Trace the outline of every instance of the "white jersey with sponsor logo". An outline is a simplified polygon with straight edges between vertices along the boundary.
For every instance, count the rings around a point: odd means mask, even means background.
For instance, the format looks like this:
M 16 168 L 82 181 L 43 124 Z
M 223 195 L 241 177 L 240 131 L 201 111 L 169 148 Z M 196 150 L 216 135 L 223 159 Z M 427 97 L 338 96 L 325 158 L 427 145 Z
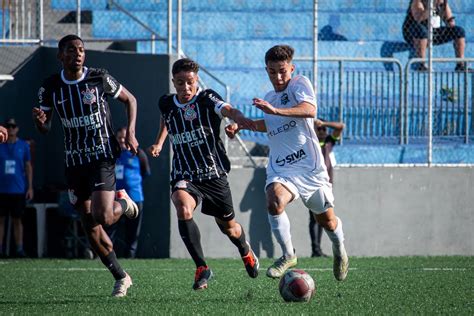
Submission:
M 280 116 L 276 115 L 264 114 L 270 150 L 267 174 L 291 175 L 311 172 L 326 179 L 327 173 L 323 159 L 318 139 L 314 130 L 314 118 L 300 118 Z M 277 108 L 291 108 L 304 101 L 316 106 L 316 100 L 314 91 L 308 78 L 300 75 L 292 78 L 286 89 L 280 92 L 271 91 L 265 96 L 265 100 Z

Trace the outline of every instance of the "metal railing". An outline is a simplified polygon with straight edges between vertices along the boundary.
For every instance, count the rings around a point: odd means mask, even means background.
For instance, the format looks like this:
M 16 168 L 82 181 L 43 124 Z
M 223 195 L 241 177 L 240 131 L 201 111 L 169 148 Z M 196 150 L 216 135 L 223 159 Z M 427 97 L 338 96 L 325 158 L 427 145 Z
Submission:
M 344 121 L 346 128 L 343 138 L 353 140 L 384 137 L 386 141 L 403 143 L 403 131 L 401 127 L 403 119 L 403 67 L 399 60 L 392 58 L 331 58 L 319 58 L 318 63 L 319 72 L 316 84 L 318 101 L 318 117 L 333 121 Z M 306 75 L 312 79 L 314 78 L 312 72 L 304 67 L 297 67 L 297 72 Z M 396 65 L 390 72 L 381 67 L 374 67 L 374 65 L 382 63 Z M 312 57 L 295 58 L 295 63 L 312 61 Z M 322 63 L 336 63 L 336 67 L 323 67 Z M 348 64 L 360 64 L 366 64 L 356 68 L 347 66 Z

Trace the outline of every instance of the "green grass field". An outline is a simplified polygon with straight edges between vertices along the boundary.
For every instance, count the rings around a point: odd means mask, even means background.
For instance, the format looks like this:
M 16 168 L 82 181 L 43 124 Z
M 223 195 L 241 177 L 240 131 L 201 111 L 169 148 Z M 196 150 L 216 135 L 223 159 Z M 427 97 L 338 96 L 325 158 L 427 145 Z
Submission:
M 240 260 L 224 259 L 208 259 L 209 264 L 216 275 L 206 290 L 196 292 L 191 289 L 194 273 L 193 263 L 189 260 L 168 259 L 162 260 L 120 260 L 133 279 L 134 283 L 127 298 L 118 299 L 110 297 L 114 280 L 98 260 L 0 260 L 0 314 L 136 314 L 284 314 L 289 315 L 316 314 L 399 314 L 439 314 L 474 315 L 474 257 L 399 257 L 394 258 L 351 258 L 350 272 L 346 281 L 337 283 L 332 274 L 332 258 L 319 259 L 305 258 L 300 259 L 298 267 L 306 270 L 316 280 L 317 292 L 310 303 L 284 303 L 278 292 L 278 281 L 265 277 L 265 269 L 271 263 L 270 259 L 261 260 L 260 276 L 256 279 L 249 279 Z

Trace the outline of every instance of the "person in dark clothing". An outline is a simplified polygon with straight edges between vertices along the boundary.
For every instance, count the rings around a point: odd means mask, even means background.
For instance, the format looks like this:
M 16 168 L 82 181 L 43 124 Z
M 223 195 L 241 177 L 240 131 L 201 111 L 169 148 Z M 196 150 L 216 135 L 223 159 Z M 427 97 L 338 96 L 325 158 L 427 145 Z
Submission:
M 335 164 L 333 149 L 337 142 L 340 138 L 344 128 L 345 128 L 345 124 L 341 122 L 328 122 L 317 118 L 314 122 L 314 127 L 319 140 L 322 152 L 329 177 L 329 182 L 333 185 L 333 167 Z M 323 252 L 321 248 L 321 240 L 323 229 L 317 222 L 313 215 L 313 212 L 309 211 L 310 218 L 309 227 L 311 241 L 312 257 L 328 257 Z M 327 128 L 332 128 L 333 130 L 331 134 L 328 135 Z
M 448 42 L 453 41 L 456 58 L 464 58 L 465 46 L 465 30 L 456 24 L 455 19 L 447 0 L 433 0 L 434 15 L 432 16 L 433 34 L 433 45 L 440 45 Z M 426 58 L 426 51 L 428 43 L 428 33 L 429 5 L 428 0 L 412 0 L 408 9 L 406 17 L 403 24 L 403 34 L 405 41 L 415 49 L 416 57 L 422 58 Z M 468 70 L 466 63 L 458 62 L 454 71 L 464 71 Z M 416 69 L 422 71 L 427 71 L 427 66 L 423 63 L 417 63 Z M 440 22 L 443 21 L 444 25 Z
M 132 280 L 119 264 L 111 240 L 103 228 L 116 222 L 123 214 L 130 218 L 137 218 L 139 211 L 137 206 L 123 189 L 116 191 L 115 162 L 120 153 L 120 147 L 114 135 L 111 113 L 107 98 L 112 97 L 117 99 L 125 105 L 128 117 L 126 141 L 127 147 L 133 154 L 137 154 L 138 144 L 135 135 L 137 105 L 136 98 L 121 84 L 104 69 L 84 67 L 86 53 L 83 40 L 75 35 L 67 35 L 58 42 L 58 56 L 63 68 L 61 72 L 53 75 L 44 81 L 38 92 L 38 107 L 34 107 L 32 111 L 33 119 L 37 129 L 44 134 L 49 133 L 54 112 L 58 115 L 64 134 L 64 147 L 67 183 L 70 202 L 79 213 L 85 231 L 91 246 L 114 277 L 115 281 L 112 297 L 122 297 L 127 295 L 128 288 L 132 285 Z

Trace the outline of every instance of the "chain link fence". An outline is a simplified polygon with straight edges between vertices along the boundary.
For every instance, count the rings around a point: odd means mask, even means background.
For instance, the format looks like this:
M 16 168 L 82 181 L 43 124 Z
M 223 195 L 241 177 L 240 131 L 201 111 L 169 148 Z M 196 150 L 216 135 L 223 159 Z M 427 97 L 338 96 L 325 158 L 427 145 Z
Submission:
M 42 45 L 56 45 L 58 39 L 68 33 L 80 34 L 89 49 L 111 49 L 149 54 L 175 52 L 180 48 L 184 54 L 198 61 L 205 70 L 202 74 L 204 84 L 216 90 L 250 117 L 258 118 L 262 115 L 250 104 L 253 97 L 261 97 L 272 88 L 264 68 L 264 55 L 269 48 L 277 44 L 289 44 L 295 48 L 297 73 L 306 75 L 313 81 L 314 33 L 318 36 L 317 48 L 318 72 L 316 83 L 319 117 L 329 120 L 344 121 L 346 125 L 341 145 L 336 147 L 342 157 L 349 151 L 368 145 L 371 152 L 378 146 L 394 147 L 399 155 L 392 159 L 385 159 L 383 149 L 381 154 L 368 161 L 394 163 L 426 162 L 426 150 L 428 138 L 428 106 L 431 100 L 433 112 L 432 143 L 436 146 L 463 145 L 466 149 L 473 140 L 472 99 L 473 83 L 467 57 L 474 55 L 474 2 L 469 0 L 433 0 L 431 12 L 428 0 L 403 0 L 389 1 L 371 0 L 349 1 L 275 0 L 269 1 L 213 0 L 190 0 L 182 2 L 182 15 L 177 14 L 178 0 L 2 0 L 1 8 L 0 73 L 11 74 L 23 63 L 29 52 L 18 54 L 5 52 L 5 45 L 34 49 L 40 41 Z M 241 135 L 253 156 L 266 156 L 266 135 L 245 132 Z M 431 97 L 428 91 L 428 63 L 425 59 L 410 61 L 418 57 L 431 57 L 438 58 L 461 58 L 443 62 L 433 62 L 433 87 Z M 428 22 L 430 15 L 433 27 L 433 48 L 429 51 L 429 32 Z M 445 162 L 474 162 L 447 156 L 434 161 Z M 414 160 L 405 160 L 409 156 L 420 157 Z M 235 155 L 247 156 L 243 151 Z M 346 163 L 355 163 L 351 157 Z

